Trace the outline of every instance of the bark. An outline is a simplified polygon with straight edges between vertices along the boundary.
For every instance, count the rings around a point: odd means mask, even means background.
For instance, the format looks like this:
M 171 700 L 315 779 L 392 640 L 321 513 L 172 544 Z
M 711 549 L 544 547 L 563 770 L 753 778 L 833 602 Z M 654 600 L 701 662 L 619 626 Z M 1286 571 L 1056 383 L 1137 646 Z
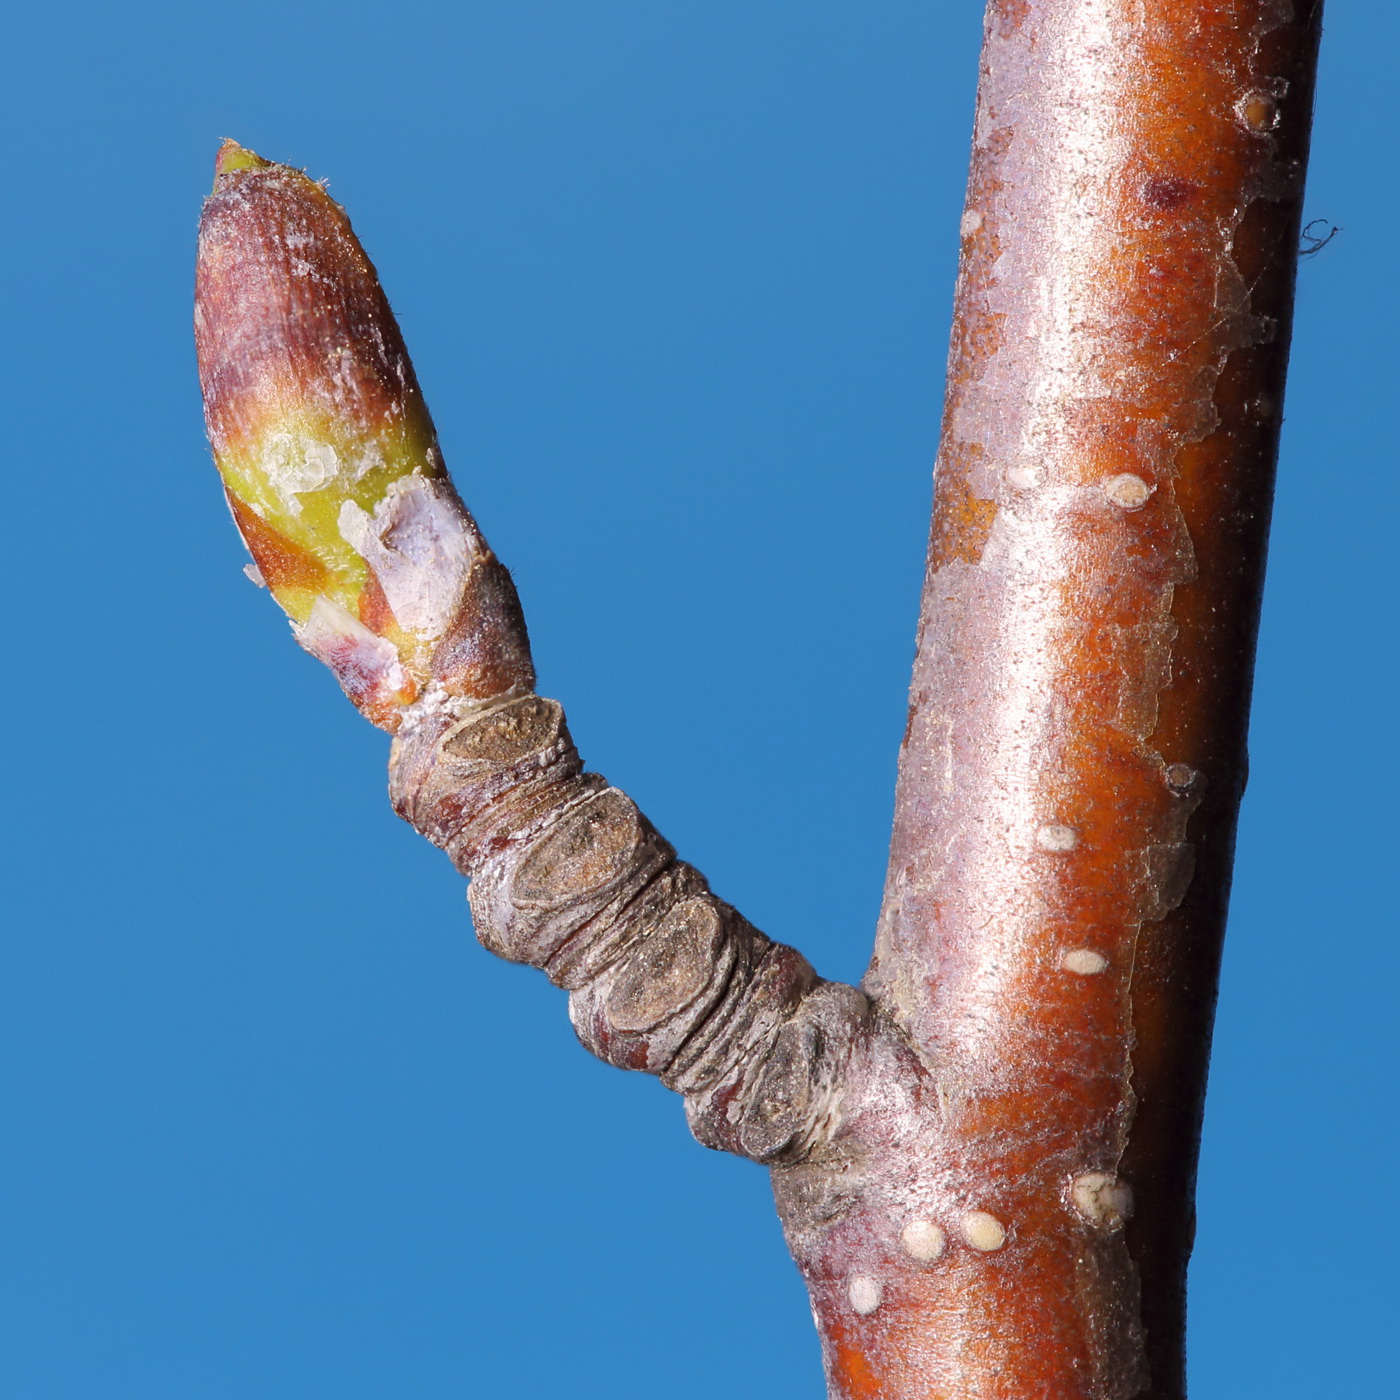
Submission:
M 935 1088 L 940 1114 L 892 1175 L 897 1210 L 952 1221 L 962 1209 L 988 1210 L 1007 1225 L 1008 1241 L 992 1258 L 966 1252 L 924 1273 L 897 1264 L 893 1249 L 860 1268 L 891 1273 L 889 1320 L 854 1326 L 835 1285 L 845 1261 L 832 1241 L 813 1246 L 813 1266 L 840 1394 L 1093 1397 L 1182 1394 L 1184 1277 L 1192 1230 L 1192 1187 L 1236 815 L 1244 780 L 1246 719 L 1287 349 L 1320 6 L 1264 0 L 1176 4 L 1163 0 L 1005 0 L 989 9 L 927 578 L 883 918 L 867 988 L 908 1033 Z M 894 1224 L 866 1203 L 840 1230 L 853 1243 L 890 1237 Z
M 999 0 L 989 9 L 930 550 L 886 894 L 874 959 L 862 990 L 821 981 L 797 951 L 772 943 L 711 892 L 621 792 L 582 768 L 558 703 L 533 694 L 533 667 L 513 585 L 443 475 L 436 439 L 373 269 L 326 193 L 297 173 L 227 149 L 202 227 L 196 327 L 211 436 L 240 530 L 304 646 L 329 664 L 367 715 L 394 733 L 390 783 L 395 808 L 469 876 L 473 921 L 485 946 L 565 986 L 580 1040 L 616 1066 L 653 1072 L 682 1094 L 698 1139 L 769 1165 L 789 1245 L 808 1284 L 836 1399 L 1097 1400 L 1179 1396 L 1194 1166 L 1234 830 L 1286 353 L 1320 5 L 1299 0 Z

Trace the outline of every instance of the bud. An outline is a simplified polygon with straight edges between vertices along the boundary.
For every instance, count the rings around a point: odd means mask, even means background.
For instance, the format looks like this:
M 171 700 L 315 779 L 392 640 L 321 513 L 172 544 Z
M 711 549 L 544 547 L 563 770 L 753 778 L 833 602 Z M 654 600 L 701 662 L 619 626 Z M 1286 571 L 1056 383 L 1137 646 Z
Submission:
M 207 430 L 232 513 L 254 561 L 254 573 L 289 615 L 299 644 L 331 667 L 352 700 L 378 725 L 394 731 L 406 707 L 435 682 L 447 693 L 479 699 L 534 685 L 527 643 L 514 589 L 446 475 L 435 431 L 401 336 L 376 274 L 341 208 L 309 177 L 226 142 L 217 159 L 215 187 L 201 218 L 196 291 L 195 332 Z

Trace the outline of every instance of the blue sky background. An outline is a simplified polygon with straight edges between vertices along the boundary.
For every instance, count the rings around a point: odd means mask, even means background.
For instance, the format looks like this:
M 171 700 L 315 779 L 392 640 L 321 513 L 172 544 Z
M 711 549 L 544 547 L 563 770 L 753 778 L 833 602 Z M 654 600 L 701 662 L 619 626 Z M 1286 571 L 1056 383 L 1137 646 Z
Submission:
M 696 1147 L 665 1090 L 592 1061 L 573 1041 L 560 992 L 477 948 L 459 878 L 384 802 L 385 737 L 362 722 L 251 584 L 203 442 L 189 327 L 195 222 L 221 136 L 328 177 L 384 274 L 464 495 L 521 584 L 546 693 L 563 698 L 582 747 L 751 918 L 843 979 L 861 975 L 877 910 L 922 558 L 980 34 L 977 0 L 469 0 L 454 3 L 137 4 L 27 6 L 7 19 L 3 250 L 5 711 L 9 746 L 0 955 L 0 1394 L 18 1400 L 632 1400 L 820 1396 L 818 1349 L 760 1169 Z M 1304 266 L 1240 855 L 1203 1160 L 1192 1325 L 1195 1400 L 1380 1396 L 1392 1385 L 1396 1283 L 1396 583 L 1394 54 L 1400 18 L 1380 0 L 1334 0 L 1326 35 L 1309 210 L 1344 231 Z

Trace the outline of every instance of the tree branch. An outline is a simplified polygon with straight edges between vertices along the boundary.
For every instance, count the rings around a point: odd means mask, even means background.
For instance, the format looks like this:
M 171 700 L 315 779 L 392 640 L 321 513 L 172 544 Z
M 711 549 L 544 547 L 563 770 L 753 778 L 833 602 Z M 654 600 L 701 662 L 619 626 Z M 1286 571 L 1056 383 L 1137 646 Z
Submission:
M 1269 0 L 1000 0 L 988 14 L 930 552 L 884 911 L 867 990 L 906 1027 L 936 1085 L 942 1123 L 899 1169 L 903 1210 L 952 1221 L 962 1209 L 990 1209 L 1009 1231 L 999 1255 L 922 1273 L 902 1269 L 891 1326 L 853 1329 L 838 1296 L 827 1303 L 843 1393 L 891 1396 L 1180 1396 L 1184 1290 L 1197 1140 L 1244 755 L 1248 699 L 1284 379 L 1320 5 Z M 884 1202 L 842 1227 L 853 1240 L 890 1235 Z
M 430 418 L 379 282 L 340 209 L 307 177 L 226 145 L 201 227 L 196 328 L 210 439 L 255 571 L 366 716 L 393 734 L 393 805 L 469 877 L 472 915 L 483 944 L 566 987 L 580 1040 L 614 1065 L 653 1072 L 682 1094 L 699 1140 L 768 1164 L 789 1244 L 809 1286 L 836 1399 L 1111 1400 L 1182 1395 L 1183 1298 L 1196 1148 L 1234 832 L 1285 365 L 1320 4 L 1277 0 L 995 0 L 989 10 L 929 559 L 884 910 L 865 991 L 819 980 L 800 953 L 764 938 L 685 865 L 624 794 L 583 769 L 558 704 L 538 695 L 515 588 L 447 479 Z
M 290 615 L 300 644 L 328 664 L 365 715 L 395 734 L 390 766 L 394 807 L 468 876 L 474 924 L 485 947 L 508 959 L 537 966 L 570 993 L 570 1017 L 584 1045 L 616 1066 L 653 1072 L 685 1096 L 689 1123 L 701 1142 L 764 1162 L 799 1160 L 827 1141 L 836 1125 L 839 1087 L 853 1044 L 867 1031 L 868 999 L 854 988 L 820 981 L 801 954 L 764 936 L 710 891 L 702 875 L 681 861 L 625 794 L 583 769 L 558 703 L 536 696 L 528 639 L 513 585 L 444 475 L 435 433 L 379 280 L 340 210 L 319 184 L 227 143 L 202 218 L 196 301 L 196 335 L 208 427 L 233 512 L 261 578 Z

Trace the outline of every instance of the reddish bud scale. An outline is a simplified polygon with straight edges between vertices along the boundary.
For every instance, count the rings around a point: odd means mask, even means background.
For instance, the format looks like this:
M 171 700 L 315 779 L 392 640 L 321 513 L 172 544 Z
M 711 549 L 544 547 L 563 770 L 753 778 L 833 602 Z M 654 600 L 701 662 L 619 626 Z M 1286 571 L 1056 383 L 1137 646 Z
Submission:
M 479 699 L 533 684 L 524 628 L 508 575 L 495 559 L 445 474 L 436 435 L 400 333 L 373 267 L 339 206 L 307 176 L 226 143 L 218 158 L 215 190 L 202 212 L 196 290 L 196 341 L 209 437 L 238 527 L 264 582 L 291 618 L 300 644 L 329 665 L 355 703 L 376 723 L 393 731 L 404 708 L 436 681 L 447 693 Z

